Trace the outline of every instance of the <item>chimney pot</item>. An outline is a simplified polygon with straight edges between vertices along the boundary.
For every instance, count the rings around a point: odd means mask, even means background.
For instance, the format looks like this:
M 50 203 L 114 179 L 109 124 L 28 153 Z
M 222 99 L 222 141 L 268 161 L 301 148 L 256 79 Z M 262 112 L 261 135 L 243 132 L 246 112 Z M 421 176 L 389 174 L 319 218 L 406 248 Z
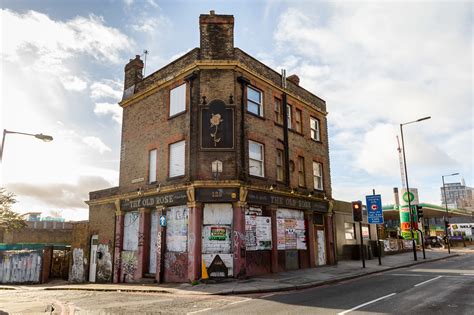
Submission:
M 211 16 L 215 15 L 215 11 L 214 10 L 210 10 L 210 14 Z

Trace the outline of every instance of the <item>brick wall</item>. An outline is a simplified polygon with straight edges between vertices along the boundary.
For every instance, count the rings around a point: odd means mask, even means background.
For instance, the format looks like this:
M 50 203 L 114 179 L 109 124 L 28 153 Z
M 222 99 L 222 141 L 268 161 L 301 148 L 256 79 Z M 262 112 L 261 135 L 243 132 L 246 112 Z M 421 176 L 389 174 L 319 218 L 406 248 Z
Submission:
M 25 228 L 21 230 L 6 232 L 8 231 L 4 231 L 3 242 L 8 244 L 23 243 L 35 243 L 58 244 L 70 244 L 72 237 L 72 229 L 53 229 L 52 226 L 52 222 L 46 222 L 46 223 L 52 227 L 44 229 L 42 228 Z M 44 222 L 36 222 L 42 227 Z M 56 224 L 62 224 L 60 221 Z

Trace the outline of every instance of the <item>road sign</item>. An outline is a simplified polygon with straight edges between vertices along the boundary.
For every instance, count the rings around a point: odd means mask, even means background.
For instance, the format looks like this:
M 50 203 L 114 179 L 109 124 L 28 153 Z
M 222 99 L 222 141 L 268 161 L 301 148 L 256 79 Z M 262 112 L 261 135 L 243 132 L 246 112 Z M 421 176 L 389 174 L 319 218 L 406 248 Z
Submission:
M 368 213 L 368 223 L 371 224 L 383 224 L 384 222 L 382 208 L 381 195 L 370 195 L 366 196 L 366 201 Z
M 166 227 L 166 222 L 167 224 L 166 220 L 166 216 L 164 215 L 160 215 L 160 226 L 165 227 Z
M 416 205 L 419 204 L 418 189 L 416 188 L 410 188 L 409 191 L 410 189 L 409 193 L 404 187 L 402 190 L 401 188 L 401 194 L 402 198 L 401 202 L 402 206 L 404 205 L 408 205 L 408 201 L 410 200 L 410 204 L 412 205 Z

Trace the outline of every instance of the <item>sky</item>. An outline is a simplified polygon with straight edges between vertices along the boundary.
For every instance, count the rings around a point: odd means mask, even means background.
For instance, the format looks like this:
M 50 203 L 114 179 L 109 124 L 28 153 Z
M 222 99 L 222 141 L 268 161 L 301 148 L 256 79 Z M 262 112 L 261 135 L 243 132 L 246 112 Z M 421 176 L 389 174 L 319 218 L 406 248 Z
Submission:
M 393 188 L 402 186 L 396 136 L 400 134 L 400 124 L 431 115 L 431 119 L 403 127 L 410 187 L 418 187 L 420 202 L 440 204 L 441 176 L 458 172 L 460 176 L 447 177 L 446 182 L 459 182 L 462 176 L 468 186 L 474 186 L 473 37 L 473 3 L 456 1 L 330 1 L 228 1 L 88 0 L 1 0 L 1 113 L 0 129 L 53 136 L 54 140 L 48 143 L 23 135 L 7 134 L 5 142 L 0 185 L 15 194 L 18 201 L 12 208 L 18 212 L 41 211 L 45 215 L 57 213 L 70 220 L 88 219 L 88 192 L 118 185 L 122 109 L 118 104 L 123 92 L 124 65 L 131 59 L 147 50 L 146 76 L 199 45 L 199 15 L 215 10 L 217 14 L 232 14 L 235 18 L 235 45 L 277 71 L 284 68 L 288 75 L 297 74 L 303 87 L 327 102 L 331 176 L 333 198 L 347 201 L 362 200 L 375 189 L 385 205 L 393 203 Z

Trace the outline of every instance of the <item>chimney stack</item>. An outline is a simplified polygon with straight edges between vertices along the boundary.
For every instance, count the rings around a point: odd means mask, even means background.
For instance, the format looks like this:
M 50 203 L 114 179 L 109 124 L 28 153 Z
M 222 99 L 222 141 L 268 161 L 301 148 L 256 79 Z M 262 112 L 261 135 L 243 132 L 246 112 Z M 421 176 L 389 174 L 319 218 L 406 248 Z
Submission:
M 131 87 L 135 86 L 136 84 L 142 80 L 143 76 L 142 77 L 142 72 L 144 65 L 143 61 L 141 60 L 139 55 L 136 55 L 135 59 L 130 59 L 129 63 L 127 64 L 126 64 L 124 72 L 125 72 L 124 89 L 124 96 L 125 94 L 129 95 L 130 91 L 129 90 L 127 94 L 127 90 Z M 133 91 L 131 91 L 131 94 L 133 94 Z
M 217 15 L 214 10 L 211 10 L 209 14 L 202 14 L 199 19 L 200 29 L 200 39 L 201 59 L 222 60 L 229 59 L 233 59 L 234 55 L 234 19 L 233 15 Z

